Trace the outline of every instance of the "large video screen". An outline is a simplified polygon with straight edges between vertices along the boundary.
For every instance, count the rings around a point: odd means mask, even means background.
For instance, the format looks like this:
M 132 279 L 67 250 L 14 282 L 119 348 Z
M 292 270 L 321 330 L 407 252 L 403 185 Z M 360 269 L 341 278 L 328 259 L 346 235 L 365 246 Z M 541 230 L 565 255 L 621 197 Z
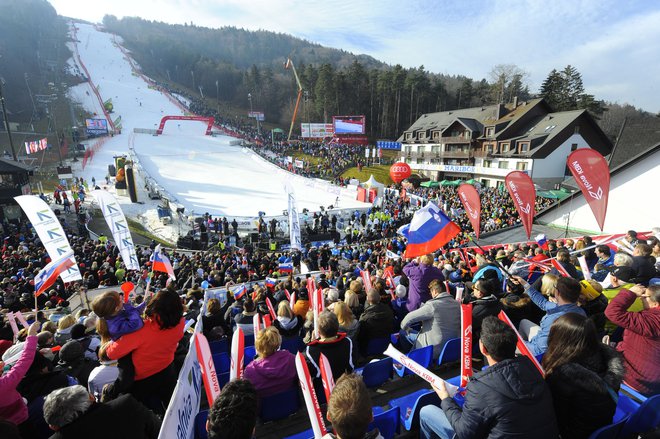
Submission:
M 333 121 L 335 134 L 365 134 L 366 130 L 365 129 L 366 122 L 365 121 L 365 115 L 359 116 L 334 116 Z
M 97 135 L 108 134 L 108 128 L 106 119 L 85 119 L 86 126 L 86 130 L 88 134 Z
M 334 129 L 333 124 L 315 123 L 301 123 L 301 133 L 303 138 L 321 138 L 332 137 L 334 134 Z

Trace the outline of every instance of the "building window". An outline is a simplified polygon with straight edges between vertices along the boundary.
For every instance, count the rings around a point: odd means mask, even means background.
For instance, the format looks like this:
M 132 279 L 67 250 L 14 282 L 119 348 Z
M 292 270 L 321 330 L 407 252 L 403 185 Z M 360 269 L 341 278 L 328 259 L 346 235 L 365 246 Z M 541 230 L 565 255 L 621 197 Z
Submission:
M 529 150 L 529 143 L 525 142 L 524 143 L 520 143 L 520 151 L 521 153 L 530 151 Z
M 407 145 L 403 148 L 405 148 L 405 153 L 407 154 L 411 154 L 412 150 L 412 146 L 408 145 Z
M 550 125 L 546 127 L 544 131 L 547 132 L 549 132 L 553 130 L 556 126 L 557 125 Z
M 493 153 L 493 145 L 491 144 L 486 144 L 485 147 L 485 151 L 488 153 Z
M 508 169 L 508 161 L 499 161 L 498 166 L 499 169 Z
M 571 152 L 572 152 L 578 149 L 578 145 L 577 143 L 573 143 L 571 146 Z
M 527 162 L 517 162 L 516 167 L 516 169 L 522 171 L 527 170 Z
M 432 153 L 436 153 L 436 154 L 441 152 L 440 149 L 440 145 L 432 145 L 431 150 Z
M 485 133 L 486 137 L 492 137 L 494 134 L 494 127 L 486 127 Z
M 412 140 L 413 138 L 413 133 L 406 133 L 406 140 Z
M 490 168 L 492 165 L 492 160 L 484 160 L 483 163 L 483 167 L 486 168 Z
M 417 164 L 423 164 L 424 162 L 423 158 L 417 158 L 416 161 Z
M 502 143 L 501 145 L 501 149 L 502 153 L 507 152 L 508 152 L 510 147 L 510 143 Z

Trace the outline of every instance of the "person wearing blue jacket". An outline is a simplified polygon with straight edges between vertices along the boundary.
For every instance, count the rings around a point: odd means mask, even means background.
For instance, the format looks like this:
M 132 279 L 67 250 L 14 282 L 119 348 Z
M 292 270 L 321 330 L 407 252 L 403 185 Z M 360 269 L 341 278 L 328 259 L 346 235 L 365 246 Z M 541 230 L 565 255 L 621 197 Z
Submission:
M 526 292 L 534 304 L 547 313 L 542 319 L 539 326 L 527 320 L 523 319 L 520 324 L 520 332 L 522 337 L 526 339 L 526 344 L 533 355 L 537 356 L 545 353 L 547 349 L 549 332 L 553 322 L 566 313 L 575 313 L 586 316 L 585 312 L 577 303 L 581 290 L 579 282 L 575 279 L 567 277 L 560 277 L 549 300 L 522 278 L 518 276 L 514 276 L 511 280 L 524 286 Z

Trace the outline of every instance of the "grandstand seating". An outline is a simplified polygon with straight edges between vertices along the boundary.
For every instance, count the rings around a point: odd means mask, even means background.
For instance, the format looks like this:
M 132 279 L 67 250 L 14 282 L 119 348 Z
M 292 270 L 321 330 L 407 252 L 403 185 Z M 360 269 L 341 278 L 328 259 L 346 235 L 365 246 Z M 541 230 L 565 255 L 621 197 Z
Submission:
M 612 424 L 603 427 L 597 430 L 590 435 L 588 439 L 615 439 L 619 438 L 620 433 L 622 429 L 628 418 L 625 418 Z
M 416 362 L 423 367 L 427 368 L 431 365 L 433 350 L 433 346 L 427 346 L 420 348 L 411 350 L 407 355 L 407 357 Z M 401 366 L 399 362 L 395 362 L 394 369 L 399 376 L 402 377 L 406 375 L 413 374 L 406 368 L 397 366 Z
M 229 352 L 229 344 L 227 338 L 222 339 L 210 342 L 209 343 L 209 347 L 212 354 L 218 354 L 224 352 Z
M 301 337 L 288 337 L 282 339 L 281 350 L 286 350 L 290 352 L 295 355 L 299 352 L 304 351 L 305 345 Z
M 267 422 L 285 418 L 297 412 L 300 407 L 300 399 L 298 386 L 296 386 L 286 391 L 267 397 L 261 399 L 260 404 L 260 412 L 259 416 L 262 422 Z
M 367 356 L 382 355 L 387 348 L 390 342 L 390 338 L 376 338 L 369 340 L 364 354 Z
M 635 437 L 639 434 L 651 431 L 660 427 L 660 395 L 655 395 L 645 400 L 639 407 L 637 410 L 630 414 L 621 431 L 620 436 L 622 438 Z
M 225 352 L 222 352 L 217 354 L 213 354 L 212 358 L 217 373 L 219 374 L 227 372 L 230 370 L 230 365 L 231 361 L 229 353 Z
M 208 418 L 208 410 L 203 410 L 205 411 L 201 411 L 196 415 L 194 423 L 194 439 L 206 439 L 208 436 L 206 429 L 206 422 Z
M 454 338 L 447 341 L 443 347 L 441 352 L 438 358 L 438 365 L 441 365 L 454 362 L 459 361 L 460 357 L 461 343 L 461 338 Z
M 367 387 L 372 388 L 379 387 L 393 377 L 393 361 L 390 357 L 369 363 L 362 368 L 356 371 L 361 374 L 364 382 Z
M 377 427 L 381 435 L 385 439 L 391 439 L 399 432 L 399 422 L 400 414 L 399 407 L 393 407 L 391 409 L 375 414 L 373 419 L 368 428 L 368 432 Z
M 244 358 L 243 362 L 245 367 L 254 360 L 257 354 L 256 355 L 256 350 L 254 346 L 246 346 L 244 349 Z

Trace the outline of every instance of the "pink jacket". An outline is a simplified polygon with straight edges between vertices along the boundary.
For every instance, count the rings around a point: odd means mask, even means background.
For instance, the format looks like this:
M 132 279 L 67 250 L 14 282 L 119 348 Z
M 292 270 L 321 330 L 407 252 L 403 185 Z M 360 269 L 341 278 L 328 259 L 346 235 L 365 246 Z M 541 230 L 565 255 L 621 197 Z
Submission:
M 16 389 L 19 383 L 24 377 L 32 363 L 36 352 L 37 340 L 37 336 L 28 336 L 20 358 L 9 371 L 0 377 L 0 419 L 4 419 L 17 425 L 20 424 L 28 419 L 28 412 L 27 407 L 22 397 Z

